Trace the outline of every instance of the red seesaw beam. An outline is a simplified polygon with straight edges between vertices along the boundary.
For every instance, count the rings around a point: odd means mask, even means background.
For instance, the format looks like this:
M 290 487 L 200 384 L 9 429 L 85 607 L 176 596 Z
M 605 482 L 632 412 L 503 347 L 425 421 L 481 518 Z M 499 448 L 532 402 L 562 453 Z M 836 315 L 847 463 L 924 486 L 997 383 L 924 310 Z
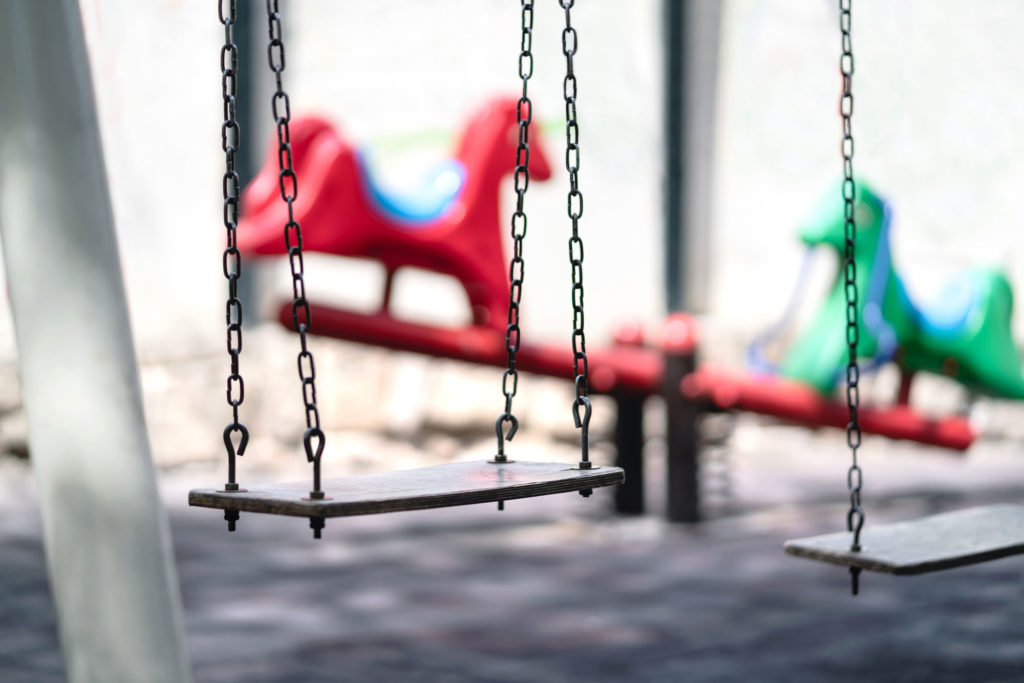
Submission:
M 312 304 L 313 333 L 387 348 L 499 367 L 506 365 L 505 336 L 498 330 L 469 326 L 453 329 L 400 321 L 387 314 L 365 314 Z M 761 377 L 704 366 L 682 380 L 681 391 L 689 399 L 709 403 L 718 409 L 754 412 L 804 426 L 846 428 L 847 407 L 823 398 L 812 389 L 790 381 L 769 377 Z M 906 406 L 861 407 L 860 420 L 863 432 L 962 451 L 967 449 L 977 436 L 967 420 L 961 417 L 929 418 Z M 648 347 L 624 345 L 588 351 L 592 390 L 601 393 L 635 393 L 647 395 L 661 393 L 664 370 L 662 351 Z M 523 345 L 517 353 L 517 369 L 553 377 L 571 378 L 573 374 L 572 354 L 567 347 Z M 673 332 L 671 323 L 666 326 L 664 343 L 691 350 L 696 342 L 688 329 Z M 290 304 L 281 306 L 278 319 L 287 328 L 294 329 Z
M 773 377 L 741 374 L 718 368 L 703 366 L 682 380 L 681 390 L 690 400 L 706 400 L 720 409 L 746 411 L 773 416 L 789 422 L 809 426 L 828 426 L 844 429 L 848 421 L 848 411 L 845 405 L 825 399 L 812 389 L 797 383 Z M 957 416 L 933 419 L 924 416 L 907 406 L 894 405 L 883 407 L 861 406 L 859 413 L 860 424 L 863 432 L 895 439 L 908 440 L 960 451 L 966 450 L 977 436 L 967 419 Z
M 386 314 L 364 314 L 311 304 L 312 333 L 393 349 L 481 364 L 503 367 L 506 363 L 505 335 L 498 330 L 480 327 L 442 328 L 403 321 Z M 650 394 L 660 390 L 664 364 L 660 352 L 635 345 L 588 350 L 591 389 L 599 393 L 631 393 Z M 572 354 L 567 340 L 565 347 L 522 345 L 516 355 L 516 369 L 543 375 L 569 379 L 574 376 Z M 279 310 L 279 321 L 287 328 L 294 329 L 290 303 Z

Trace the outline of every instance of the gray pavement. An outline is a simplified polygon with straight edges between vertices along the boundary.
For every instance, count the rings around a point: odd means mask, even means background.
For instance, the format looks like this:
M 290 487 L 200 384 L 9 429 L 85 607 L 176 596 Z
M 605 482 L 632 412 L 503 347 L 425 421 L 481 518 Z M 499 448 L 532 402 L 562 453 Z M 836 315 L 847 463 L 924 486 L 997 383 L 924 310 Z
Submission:
M 1024 557 L 917 578 L 865 575 L 862 596 L 852 599 L 845 571 L 788 557 L 781 551 L 784 538 L 837 531 L 844 518 L 846 452 L 843 433 L 782 426 L 753 416 L 742 416 L 704 471 L 720 494 L 707 503 L 717 518 L 691 530 L 661 522 L 665 417 L 656 401 L 649 405 L 647 455 L 649 517 L 611 517 L 609 490 L 588 499 L 567 495 L 513 502 L 504 513 L 489 505 L 328 521 L 323 541 L 314 541 L 305 521 L 243 514 L 238 532 L 230 535 L 217 512 L 186 507 L 187 489 L 222 482 L 223 463 L 216 437 L 222 428 L 221 358 L 211 356 L 150 363 L 142 368 L 150 430 L 173 535 L 184 603 L 188 643 L 197 681 L 629 682 L 692 681 L 1024 681 Z M 321 396 L 330 443 L 323 468 L 330 477 L 489 456 L 493 444 L 494 371 L 324 342 L 317 363 L 350 381 L 324 386 Z M 30 471 L 20 401 L 11 367 L 3 366 L 13 388 L 0 396 L 0 683 L 61 681 L 63 672 Z M 981 405 L 990 435 L 962 455 L 866 436 L 862 455 L 868 525 L 977 504 L 1021 500 L 1020 411 L 1008 404 Z M 250 335 L 264 351 L 256 360 L 281 366 L 246 393 L 254 440 L 239 467 L 243 482 L 290 480 L 307 476 L 294 402 L 273 400 L 295 390 L 290 340 L 272 328 Z M 513 444 L 516 457 L 573 461 L 577 438 L 569 423 L 570 385 L 531 377 L 520 389 L 523 428 Z M 608 461 L 611 407 L 595 399 L 594 457 Z M 954 404 L 956 398 L 923 384 L 926 399 Z M 703 433 L 722 432 L 721 420 L 710 420 Z
M 1021 578 L 1024 560 L 1014 559 L 913 579 L 867 575 L 862 596 L 851 599 L 844 571 L 787 557 L 780 548 L 787 534 L 833 531 L 843 512 L 840 505 L 816 503 L 762 507 L 687 530 L 660 523 L 655 517 L 617 519 L 607 516 L 607 494 L 586 501 L 571 495 L 516 502 L 504 513 L 482 506 L 329 521 L 323 542 L 314 542 L 303 520 L 244 515 L 238 532 L 230 536 L 215 511 L 189 509 L 182 504 L 185 488 L 196 483 L 196 471 L 170 473 L 164 481 L 185 605 L 187 634 L 197 681 L 509 681 L 539 683 L 562 681 L 1011 681 L 1024 679 L 1024 608 Z M 0 667 L 2 681 L 59 681 L 63 676 L 30 486 L 14 497 L 22 513 L 13 515 L 10 497 L 5 501 L 0 531 Z M 873 501 L 871 522 L 906 517 L 937 509 L 1012 497 L 993 488 L 970 495 L 892 497 Z M 6 463 L 5 482 L 27 475 L 27 467 Z

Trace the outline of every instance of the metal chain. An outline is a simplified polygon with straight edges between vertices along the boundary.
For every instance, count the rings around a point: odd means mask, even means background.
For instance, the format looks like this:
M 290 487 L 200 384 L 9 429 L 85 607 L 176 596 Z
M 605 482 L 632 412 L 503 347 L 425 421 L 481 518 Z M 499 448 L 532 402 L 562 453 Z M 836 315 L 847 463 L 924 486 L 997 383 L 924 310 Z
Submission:
M 235 468 L 235 456 L 243 456 L 249 436 L 246 426 L 239 421 L 239 409 L 244 399 L 244 383 L 240 370 L 240 356 L 242 349 L 242 304 L 238 297 L 238 283 L 241 273 L 241 257 L 237 244 L 237 230 L 239 210 L 240 182 L 234 159 L 240 143 L 240 130 L 236 117 L 236 98 L 238 63 L 238 49 L 233 39 L 233 26 L 237 16 L 236 0 L 220 0 L 218 8 L 220 20 L 224 27 L 224 43 L 220 55 L 224 120 L 221 130 L 222 143 L 226 164 L 222 181 L 223 203 L 223 219 L 227 239 L 222 258 L 223 273 L 228 282 L 228 296 L 226 304 L 227 349 L 230 360 L 230 372 L 227 378 L 226 398 L 232 412 L 232 420 L 224 430 L 223 438 L 228 458 L 228 481 L 225 486 L 225 491 L 238 491 Z M 233 530 L 238 511 L 234 511 L 234 520 L 228 513 L 229 530 Z M 237 432 L 240 436 L 237 452 L 231 436 Z
M 519 75 L 522 81 L 522 94 L 517 103 L 517 118 L 518 140 L 514 173 L 514 187 L 516 194 L 516 209 L 511 218 L 511 233 L 513 240 L 513 256 L 510 263 L 509 277 L 510 281 L 508 317 L 505 340 L 507 356 L 507 366 L 502 379 L 502 392 L 505 397 L 504 410 L 496 420 L 497 452 L 494 462 L 508 462 L 504 451 L 504 441 L 512 439 L 518 428 L 518 420 L 512 412 L 513 397 L 517 394 L 518 372 L 516 368 L 516 354 L 520 345 L 520 303 L 524 274 L 523 243 L 527 228 L 527 218 L 524 207 L 524 202 L 529 183 L 529 126 L 532 120 L 532 103 L 528 96 L 528 83 L 533 71 L 532 42 L 533 12 L 533 0 L 522 0 L 521 15 L 521 48 L 518 59 Z M 509 424 L 508 433 L 504 433 L 504 424 Z
M 578 174 L 580 159 L 579 140 L 576 105 L 577 84 L 573 66 L 573 58 L 578 48 L 577 31 L 571 26 L 571 10 L 575 0 L 559 0 L 565 12 L 565 27 L 562 32 L 562 50 L 566 60 L 566 74 L 563 81 L 563 91 L 566 119 L 566 147 L 565 160 L 569 178 L 569 191 L 567 197 L 567 210 L 572 226 L 572 235 L 568 241 L 572 283 L 571 300 L 573 311 L 572 345 L 575 381 L 575 397 L 572 409 L 576 427 L 581 429 L 581 454 L 580 469 L 589 469 L 591 465 L 589 458 L 589 425 L 592 409 L 588 395 L 589 387 L 589 368 L 585 345 L 584 314 L 583 261 L 584 256 L 583 241 L 579 234 L 579 220 L 583 212 L 583 196 L 579 189 Z M 582 407 L 585 415 L 579 415 Z
M 281 17 L 277 0 L 266 0 L 269 30 L 268 62 L 275 76 L 276 88 L 272 98 L 272 110 L 276 125 L 278 143 L 279 183 L 280 194 L 288 209 L 288 219 L 284 227 L 284 238 L 291 272 L 293 293 L 292 313 L 294 327 L 300 338 L 300 351 L 297 362 L 305 413 L 306 429 L 303 440 L 307 460 L 313 464 L 313 487 L 309 497 L 313 499 L 325 499 L 325 494 L 321 489 L 320 462 L 325 443 L 325 436 L 321 428 L 316 396 L 314 356 L 308 347 L 307 336 L 311 320 L 310 306 L 306 297 L 301 227 L 294 214 L 294 205 L 298 191 L 298 181 L 293 165 L 289 126 L 290 118 L 290 102 L 288 94 L 284 91 L 282 75 L 285 68 L 285 49 L 282 36 Z M 319 518 L 319 528 L 316 520 L 312 520 L 315 536 L 318 537 L 323 520 Z
M 859 369 L 857 361 L 857 349 L 859 338 L 858 313 L 858 294 L 856 280 L 855 244 L 856 236 L 855 207 L 856 188 L 853 173 L 854 144 L 851 121 L 853 112 L 852 80 L 854 69 L 851 36 L 851 0 L 839 0 L 842 53 L 840 63 L 843 90 L 840 100 L 843 134 L 841 147 L 844 175 L 842 190 L 844 205 L 844 276 L 846 307 L 846 335 L 848 347 L 848 361 L 846 371 L 846 395 L 849 417 L 846 432 L 851 455 L 851 464 L 847 474 L 850 507 L 847 516 L 847 529 L 853 534 L 851 550 L 860 551 L 860 536 L 865 517 L 861 502 L 862 472 L 857 459 L 857 452 L 861 442 L 861 431 L 858 414 L 859 400 Z M 858 593 L 859 568 L 851 568 L 853 595 Z

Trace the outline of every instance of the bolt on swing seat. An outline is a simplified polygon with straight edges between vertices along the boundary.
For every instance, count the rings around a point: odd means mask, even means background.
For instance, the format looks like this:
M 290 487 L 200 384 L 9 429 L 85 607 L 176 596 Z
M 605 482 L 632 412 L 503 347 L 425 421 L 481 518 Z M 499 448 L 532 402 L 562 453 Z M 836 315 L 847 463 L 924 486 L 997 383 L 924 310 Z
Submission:
M 1024 553 L 1024 505 L 999 504 L 937 514 L 915 519 L 888 524 L 867 526 L 862 531 L 859 551 L 850 550 L 850 533 L 844 532 L 787 541 L 784 546 L 786 552 L 791 555 L 848 567 L 897 575 L 916 575 L 961 567 Z
M 616 467 L 599 467 L 580 469 L 561 463 L 475 461 L 446 464 L 421 468 L 324 480 L 323 488 L 327 498 L 316 500 L 309 499 L 309 481 L 255 485 L 247 485 L 246 491 L 230 492 L 213 489 L 196 489 L 189 493 L 189 504 L 193 506 L 291 516 L 323 518 L 362 515 L 496 502 L 554 494 L 589 490 L 624 483 L 624 471 Z

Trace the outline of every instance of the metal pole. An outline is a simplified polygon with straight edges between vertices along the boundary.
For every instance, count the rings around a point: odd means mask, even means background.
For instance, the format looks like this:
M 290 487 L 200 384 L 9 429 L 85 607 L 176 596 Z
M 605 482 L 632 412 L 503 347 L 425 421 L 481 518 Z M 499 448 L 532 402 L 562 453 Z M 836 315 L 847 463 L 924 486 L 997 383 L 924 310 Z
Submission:
M 181 607 L 167 521 L 159 498 L 145 424 L 80 12 L 75 0 L 0 3 L 0 147 L 0 226 L 29 428 L 31 457 L 38 488 L 50 580 L 55 600 L 67 674 L 70 681 L 189 681 L 191 676 L 184 644 Z
M 270 93 L 258 76 L 270 74 L 266 61 L 266 51 L 261 39 L 266 34 L 266 19 L 261 3 L 238 2 L 234 34 L 240 57 L 238 66 L 236 115 L 242 138 L 236 157 L 236 166 L 243 189 L 257 175 L 264 158 L 270 118 L 269 109 Z M 244 265 L 243 275 L 238 282 L 238 295 L 244 311 L 243 324 L 249 328 L 260 322 L 259 296 L 264 270 L 261 263 L 253 259 L 247 259 Z
M 668 317 L 662 332 L 662 349 L 665 361 L 664 392 L 667 416 L 666 437 L 667 444 L 666 483 L 667 517 L 672 522 L 696 523 L 701 520 L 700 489 L 700 461 L 698 423 L 700 405 L 682 395 L 681 384 L 684 378 L 696 369 L 697 335 L 696 324 L 690 316 L 681 313 Z
M 705 307 L 707 298 L 708 230 L 711 214 L 710 207 L 714 121 L 721 4 L 718 0 L 663 0 L 664 33 L 664 128 L 666 150 L 664 201 L 664 270 L 666 306 L 670 315 L 666 328 L 673 327 L 671 314 L 682 311 L 699 312 Z M 666 343 L 664 393 L 667 421 L 667 450 L 668 516 L 671 521 L 696 522 L 700 519 L 699 447 L 697 425 L 700 407 L 680 394 L 680 380 L 695 369 L 696 347 L 681 350 Z
M 712 174 L 721 7 L 719 0 L 663 0 L 664 118 L 665 155 L 664 218 L 664 263 L 666 307 L 669 313 L 680 311 L 699 312 L 706 306 L 708 273 L 709 226 L 711 218 Z
M 616 465 L 625 469 L 628 474 L 625 483 L 615 488 L 615 511 L 620 514 L 643 514 L 645 509 L 644 455 L 644 442 L 643 419 L 645 396 L 634 394 L 621 394 L 613 397 L 617 407 L 617 419 L 615 429 L 615 442 L 617 450 Z
M 684 269 L 686 262 L 686 226 L 684 222 L 683 208 L 685 204 L 684 161 L 686 157 L 685 94 L 684 44 L 686 8 L 683 0 L 664 0 L 663 7 L 665 33 L 663 41 L 664 59 L 664 130 L 666 150 L 665 162 L 664 213 L 664 266 L 666 305 L 669 312 L 681 311 L 686 304 Z

